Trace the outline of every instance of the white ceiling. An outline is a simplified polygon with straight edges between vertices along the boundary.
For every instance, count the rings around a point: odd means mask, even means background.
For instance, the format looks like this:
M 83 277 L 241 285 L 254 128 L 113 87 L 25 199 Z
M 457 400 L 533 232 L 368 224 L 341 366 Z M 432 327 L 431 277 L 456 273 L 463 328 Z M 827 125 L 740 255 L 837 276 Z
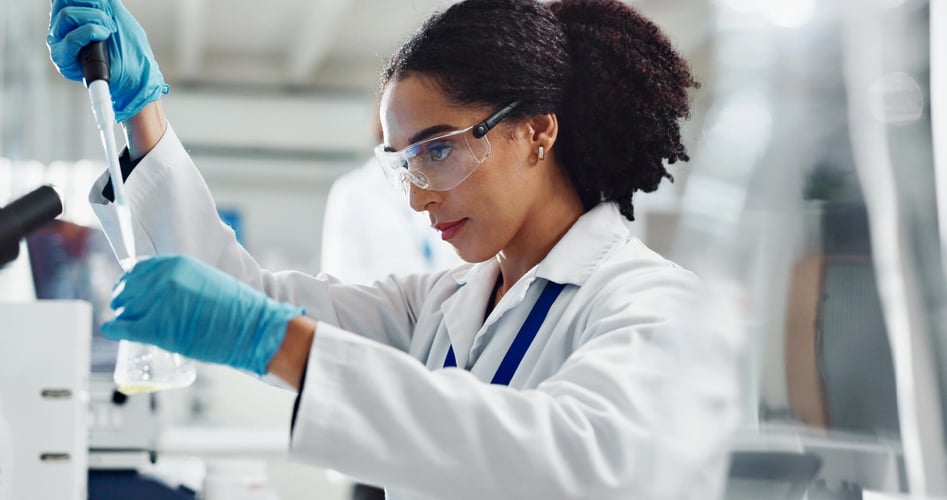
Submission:
M 244 0 L 125 0 L 126 5 L 144 26 L 167 81 L 178 85 L 191 83 L 207 85 L 320 88 L 365 90 L 374 88 L 378 72 L 384 61 L 432 12 L 453 2 L 448 0 L 268 0 L 264 2 Z M 665 29 L 685 53 L 704 43 L 710 31 L 709 0 L 641 0 L 633 2 Z M 17 4 L 6 7 L 15 18 L 30 17 L 36 19 L 13 35 L 41 40 L 48 21 L 48 3 L 36 0 L 0 0 Z
M 446 0 L 416 0 L 401 2 L 386 0 L 270 0 L 264 2 L 251 2 L 244 0 L 127 0 L 127 5 L 138 17 L 147 31 L 167 77 L 180 83 L 184 82 L 268 85 L 355 87 L 372 86 L 381 63 L 415 27 L 436 9 L 450 3 Z

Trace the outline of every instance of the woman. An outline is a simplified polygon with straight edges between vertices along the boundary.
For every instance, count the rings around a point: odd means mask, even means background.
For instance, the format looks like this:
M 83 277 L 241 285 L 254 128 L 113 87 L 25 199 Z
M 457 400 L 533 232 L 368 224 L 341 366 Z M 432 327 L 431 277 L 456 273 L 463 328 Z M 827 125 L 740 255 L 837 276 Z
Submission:
M 712 337 L 689 321 L 698 287 L 693 275 L 652 252 L 629 234 L 621 218 L 633 218 L 632 193 L 653 190 L 669 175 L 664 164 L 687 159 L 677 121 L 688 114 L 687 91 L 695 84 L 684 62 L 653 23 L 615 0 L 566 0 L 546 5 L 530 0 L 467 0 L 431 17 L 391 59 L 381 78 L 381 114 L 385 143 L 376 150 L 383 167 L 407 194 L 411 208 L 428 213 L 432 224 L 468 264 L 444 273 L 389 278 L 372 286 L 350 286 L 297 273 L 271 273 L 261 269 L 218 220 L 207 188 L 163 115 L 158 98 L 166 89 L 141 28 L 117 0 L 54 0 L 49 39 L 52 58 L 65 76 L 76 79 L 75 52 L 88 41 L 109 38 L 116 114 L 126 121 L 130 158 L 126 186 L 136 220 L 136 244 L 150 255 L 185 254 L 145 260 L 124 276 L 112 305 L 121 312 L 104 330 L 108 336 L 153 343 L 188 356 L 278 377 L 299 390 L 290 450 L 298 459 L 339 470 L 364 482 L 386 486 L 391 497 L 458 499 L 511 498 L 712 498 L 720 492 L 725 441 L 734 423 L 732 382 L 727 373 L 700 370 L 721 360 L 714 351 L 696 352 Z M 104 226 L 115 234 L 107 178 L 101 178 L 91 195 Z M 708 390 L 694 373 L 723 381 Z

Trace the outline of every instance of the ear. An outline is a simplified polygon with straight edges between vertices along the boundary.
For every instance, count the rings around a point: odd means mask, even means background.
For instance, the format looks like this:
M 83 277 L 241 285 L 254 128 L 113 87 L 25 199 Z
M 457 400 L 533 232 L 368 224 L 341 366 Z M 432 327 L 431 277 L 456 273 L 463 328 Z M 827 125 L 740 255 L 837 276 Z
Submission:
M 557 116 L 553 113 L 533 116 L 527 119 L 528 140 L 530 141 L 533 153 L 531 156 L 539 161 L 538 152 L 540 147 L 542 147 L 546 158 L 550 157 L 552 149 L 558 134 L 558 121 Z

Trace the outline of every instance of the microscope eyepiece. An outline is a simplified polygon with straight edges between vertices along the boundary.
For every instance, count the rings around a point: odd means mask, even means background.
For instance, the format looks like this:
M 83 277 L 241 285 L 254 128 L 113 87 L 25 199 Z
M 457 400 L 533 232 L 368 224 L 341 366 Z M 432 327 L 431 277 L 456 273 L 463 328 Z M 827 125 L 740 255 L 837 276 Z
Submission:
M 38 188 L 0 209 L 0 267 L 16 259 L 19 253 L 19 241 L 31 232 L 54 219 L 62 213 L 63 208 L 61 198 L 54 188 L 47 185 Z

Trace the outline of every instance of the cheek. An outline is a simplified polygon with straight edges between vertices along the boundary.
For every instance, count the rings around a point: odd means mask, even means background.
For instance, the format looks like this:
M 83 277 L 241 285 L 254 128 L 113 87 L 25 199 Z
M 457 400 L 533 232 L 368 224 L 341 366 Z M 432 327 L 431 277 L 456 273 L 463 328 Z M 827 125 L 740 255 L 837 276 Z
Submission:
M 507 196 L 502 182 L 498 183 L 495 177 L 487 174 L 487 168 L 477 171 L 462 184 L 450 192 L 442 201 L 444 207 L 450 207 L 449 211 L 453 215 L 460 215 L 469 218 L 468 229 L 463 236 L 451 241 L 461 258 L 469 262 L 480 262 L 494 257 L 505 245 L 510 236 L 516 230 L 511 230 L 510 214 L 507 204 L 504 200 Z
M 513 144 L 508 144 L 506 149 L 502 150 L 495 157 L 491 157 L 492 163 L 484 172 L 484 184 L 490 185 L 488 197 L 504 208 L 506 212 L 516 212 L 524 206 L 529 204 L 532 194 L 533 181 L 527 174 L 527 170 L 521 157 L 520 151 L 516 150 Z
M 500 158 L 491 157 L 488 164 L 484 165 L 479 169 L 461 186 L 463 190 L 459 193 L 473 209 L 479 212 L 478 216 L 493 219 L 502 218 L 504 214 L 503 208 L 509 206 L 511 196 L 515 198 L 516 185 L 506 173 L 506 166 L 499 162 Z
M 458 215 L 462 213 L 472 221 L 470 238 L 457 246 L 463 257 L 468 258 L 464 253 L 471 252 L 482 258 L 487 254 L 495 255 L 516 233 L 533 196 L 530 186 L 533 182 L 524 175 L 522 162 L 514 148 L 505 147 L 502 149 L 496 148 L 487 161 L 459 186 L 451 191 L 443 198 L 443 205 L 452 207 L 451 213 Z
M 520 219 L 520 215 L 527 198 L 523 196 L 522 187 L 516 178 L 511 178 L 505 171 L 505 165 L 496 164 L 487 169 L 483 169 L 482 175 L 473 180 L 468 199 L 474 212 L 470 217 L 476 217 L 482 232 L 482 236 L 495 244 L 497 239 L 510 238 L 516 231 L 516 221 Z

